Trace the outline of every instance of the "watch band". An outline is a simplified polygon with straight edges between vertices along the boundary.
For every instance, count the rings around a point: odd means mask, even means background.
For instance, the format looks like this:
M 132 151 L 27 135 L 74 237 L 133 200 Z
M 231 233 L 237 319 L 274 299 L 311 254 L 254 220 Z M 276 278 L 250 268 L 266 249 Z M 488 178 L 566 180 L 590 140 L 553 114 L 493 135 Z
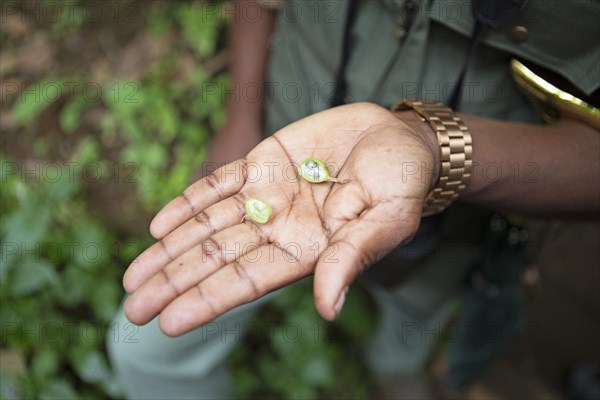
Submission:
M 464 190 L 471 176 L 472 166 L 472 145 L 471 136 L 464 122 L 448 107 L 441 102 L 433 101 L 401 100 L 392 107 L 392 112 L 412 109 L 431 125 L 436 134 L 440 147 L 440 169 L 438 181 L 435 186 L 428 194 L 425 200 L 423 211 L 424 216 L 440 213 L 448 207 Z

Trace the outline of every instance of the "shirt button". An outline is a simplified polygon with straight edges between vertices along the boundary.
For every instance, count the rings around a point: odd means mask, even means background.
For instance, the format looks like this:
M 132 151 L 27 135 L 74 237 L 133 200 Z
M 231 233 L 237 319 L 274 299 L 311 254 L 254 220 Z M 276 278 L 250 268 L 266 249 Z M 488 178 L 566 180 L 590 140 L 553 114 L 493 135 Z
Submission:
M 513 42 L 517 44 L 521 44 L 527 41 L 528 39 L 529 33 L 527 29 L 525 27 L 521 26 L 516 26 L 514 27 L 513 27 L 510 33 L 510 37 Z

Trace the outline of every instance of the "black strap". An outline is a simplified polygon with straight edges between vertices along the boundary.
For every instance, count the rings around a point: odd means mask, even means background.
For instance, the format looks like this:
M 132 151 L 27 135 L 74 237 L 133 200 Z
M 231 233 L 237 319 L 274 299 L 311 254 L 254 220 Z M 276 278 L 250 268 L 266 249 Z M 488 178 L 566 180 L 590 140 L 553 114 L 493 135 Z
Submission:
M 355 20 L 358 0 L 349 0 L 347 15 L 344 28 L 341 60 L 335 79 L 335 90 L 331 102 L 331 106 L 333 107 L 345 104 L 345 100 L 347 93 L 347 82 L 345 77 L 348 63 L 350 58 L 351 51 L 350 46 L 351 48 L 350 32 Z
M 456 85 L 448 102 L 448 106 L 452 109 L 456 111 L 458 110 L 458 105 L 460 101 L 465 76 L 472 58 L 488 27 L 484 25 L 478 20 L 476 20 L 471 37 L 468 48 L 459 76 L 456 81 Z

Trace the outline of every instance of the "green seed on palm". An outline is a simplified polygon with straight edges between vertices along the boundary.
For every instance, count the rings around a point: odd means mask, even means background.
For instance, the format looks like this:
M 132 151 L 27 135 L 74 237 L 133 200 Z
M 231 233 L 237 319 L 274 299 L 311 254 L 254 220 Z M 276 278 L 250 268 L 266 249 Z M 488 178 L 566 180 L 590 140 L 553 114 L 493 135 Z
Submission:
M 245 206 L 246 212 L 248 217 L 255 222 L 263 224 L 268 222 L 269 218 L 272 213 L 272 209 L 269 204 L 261 200 L 254 198 L 248 197 L 245 202 Z
M 312 157 L 306 159 L 298 165 L 298 172 L 301 177 L 307 181 L 313 183 L 331 182 L 340 183 L 345 183 L 349 180 L 340 180 L 331 176 L 327 167 L 321 160 Z

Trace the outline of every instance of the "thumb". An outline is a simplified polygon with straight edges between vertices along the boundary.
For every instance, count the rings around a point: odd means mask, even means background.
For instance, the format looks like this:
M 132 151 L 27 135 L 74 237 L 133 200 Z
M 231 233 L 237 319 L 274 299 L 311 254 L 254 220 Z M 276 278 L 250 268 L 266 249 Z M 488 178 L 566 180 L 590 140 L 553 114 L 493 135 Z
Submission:
M 379 260 L 413 233 L 418 225 L 418 218 L 409 218 L 396 207 L 381 205 L 367 209 L 357 218 L 342 225 L 332 237 L 328 246 L 321 254 L 315 268 L 314 289 L 315 305 L 320 315 L 324 318 L 331 321 L 339 316 L 345 300 L 345 296 L 349 286 L 356 278 L 359 273 Z

